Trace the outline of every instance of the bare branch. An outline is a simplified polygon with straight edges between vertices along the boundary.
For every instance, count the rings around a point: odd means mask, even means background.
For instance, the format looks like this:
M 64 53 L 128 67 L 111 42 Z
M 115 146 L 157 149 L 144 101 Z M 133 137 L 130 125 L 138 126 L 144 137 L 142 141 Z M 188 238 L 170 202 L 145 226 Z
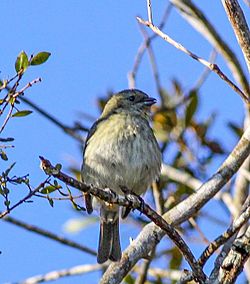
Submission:
M 152 11 L 151 4 L 151 0 L 147 0 L 147 4 L 148 16 L 148 20 L 152 25 L 153 23 Z
M 242 272 L 245 262 L 246 262 L 250 255 L 250 225 L 245 233 L 245 234 L 239 237 L 234 241 L 228 254 L 225 258 L 221 266 L 220 267 L 216 267 L 213 271 L 208 282 L 208 284 L 220 284 L 224 283 L 231 284 L 235 283 L 236 280 L 238 275 Z
M 148 46 L 151 44 L 152 40 L 156 38 L 157 36 L 156 34 L 152 34 L 147 40 L 147 41 L 144 40 L 140 45 L 137 51 L 137 53 L 135 57 L 134 64 L 132 69 L 130 72 L 129 71 L 127 76 L 128 78 L 128 82 L 129 88 L 135 88 L 136 86 L 135 80 L 139 67 L 140 64 L 142 60 L 142 58 L 147 47 Z M 159 28 L 161 29 L 165 26 L 167 18 L 171 10 L 172 6 L 173 5 L 168 5 L 164 13 L 160 25 L 159 23 Z
M 200 187 L 198 191 L 193 194 L 166 213 L 163 216 L 165 220 L 174 225 L 178 225 L 182 223 L 198 212 L 200 208 L 206 204 L 227 182 L 238 170 L 241 165 L 250 153 L 250 126 L 244 134 L 232 152 L 214 175 Z M 153 222 L 144 227 L 139 235 L 124 252 L 121 261 L 118 263 L 112 263 L 104 274 L 103 279 L 106 279 L 101 283 L 107 283 L 112 280 L 117 282 L 109 282 L 112 283 L 119 283 L 137 262 L 141 258 L 148 255 L 160 241 L 165 234 L 165 232 L 158 228 Z
M 240 170 L 237 174 L 234 187 L 235 188 L 234 193 L 233 200 L 236 208 L 238 212 L 239 213 L 242 206 L 246 198 L 249 194 L 249 181 L 245 176 L 243 173 L 245 171 L 249 171 L 250 167 L 250 157 L 248 157 L 244 162 Z M 248 109 L 246 109 L 246 113 L 244 121 L 244 129 L 246 129 L 249 125 L 250 127 L 250 114 Z
M 234 220 L 234 221 L 231 225 L 223 234 L 218 237 L 206 248 L 202 254 L 199 259 L 199 264 L 203 267 L 210 256 L 223 244 L 239 231 L 242 226 L 249 220 L 250 216 L 250 198 L 249 196 L 244 205 L 245 209 L 238 218 Z
M 54 240 L 62 244 L 66 245 L 70 247 L 75 248 L 82 251 L 92 255 L 95 256 L 97 255 L 95 251 L 87 247 L 70 240 L 43 229 L 33 225 L 25 223 L 26 222 L 21 221 L 9 216 L 6 216 L 2 219 L 1 220 L 15 225 L 25 229 L 29 231 L 29 232 L 33 232 L 43 236 L 50 239 Z
M 250 101 L 247 95 L 245 95 L 243 91 L 232 82 L 220 69 L 216 64 L 211 63 L 200 57 L 195 54 L 189 50 L 179 43 L 175 41 L 167 35 L 160 30 L 160 29 L 149 22 L 137 17 L 137 19 L 140 23 L 149 27 L 154 32 L 164 39 L 166 41 L 178 49 L 182 51 L 208 68 L 215 73 L 222 79 L 236 92 L 240 95 L 246 104 L 249 104 Z
M 193 177 L 189 174 L 180 170 L 174 168 L 166 164 L 162 164 L 161 173 L 161 177 L 171 179 L 178 182 L 182 184 L 184 184 L 193 189 L 195 189 L 199 188 L 202 184 L 203 183 L 199 180 Z
M 104 269 L 107 265 L 95 264 L 91 264 L 87 265 L 81 265 L 75 266 L 71 268 L 49 272 L 43 275 L 37 275 L 26 279 L 20 282 L 17 283 L 19 284 L 35 284 L 43 282 L 54 281 L 59 279 L 63 277 L 71 276 L 80 275 L 97 271 Z
M 173 5 L 180 11 L 180 13 L 193 27 L 195 29 L 213 45 L 225 59 L 227 64 L 233 75 L 235 79 L 242 87 L 245 93 L 245 94 L 249 94 L 250 90 L 249 89 L 249 85 L 248 76 L 245 75 L 242 67 L 236 55 L 230 47 L 222 38 L 216 30 L 212 24 L 207 18 L 203 12 L 190 0 L 170 0 Z
M 69 127 L 61 122 L 46 111 L 44 110 L 28 99 L 24 97 L 20 97 L 19 99 L 25 103 L 30 106 L 35 110 L 46 118 L 61 129 L 67 134 L 76 139 L 78 142 L 83 143 L 83 138 L 75 132 L 72 128 L 73 127 Z M 87 129 L 86 130 L 87 132 Z
M 26 84 L 22 89 L 18 91 L 14 94 L 13 95 L 12 97 L 15 98 L 21 95 L 23 95 L 26 90 L 31 87 L 35 84 L 40 82 L 43 80 L 40 78 L 41 77 L 37 78 Z
M 140 29 L 142 34 L 144 38 L 144 42 L 149 44 L 145 45 L 147 46 L 147 49 L 151 66 L 153 75 L 154 76 L 154 80 L 156 84 L 157 90 L 160 96 L 161 96 L 162 86 L 161 88 L 160 78 L 157 65 L 156 60 L 152 46 L 151 46 L 149 38 L 150 38 L 146 31 L 143 27 L 144 26 L 140 25 Z M 162 100 L 163 102 L 163 97 Z
M 8 214 L 14 209 L 20 205 L 25 202 L 37 193 L 40 189 L 44 188 L 44 187 L 47 182 L 49 178 L 48 178 L 36 188 L 34 190 L 30 190 L 30 192 L 23 198 L 11 207 L 5 211 L 1 213 L 0 211 L 0 219 L 4 217 Z
M 243 53 L 243 54 L 250 73 L 250 32 L 243 12 L 237 0 L 221 0 L 222 3 L 227 14 L 229 20 L 232 26 L 237 39 Z

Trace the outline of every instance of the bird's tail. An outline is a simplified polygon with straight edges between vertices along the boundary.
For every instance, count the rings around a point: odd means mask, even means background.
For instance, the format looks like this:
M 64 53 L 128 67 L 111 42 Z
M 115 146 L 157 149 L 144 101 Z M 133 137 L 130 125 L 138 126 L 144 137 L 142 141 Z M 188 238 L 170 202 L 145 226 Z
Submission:
M 100 210 L 100 230 L 99 241 L 97 261 L 99 263 L 103 263 L 109 259 L 112 261 L 119 261 L 121 257 L 121 250 L 119 232 L 119 210 L 118 206 L 116 211 L 110 210 L 108 210 L 106 205 L 102 204 Z

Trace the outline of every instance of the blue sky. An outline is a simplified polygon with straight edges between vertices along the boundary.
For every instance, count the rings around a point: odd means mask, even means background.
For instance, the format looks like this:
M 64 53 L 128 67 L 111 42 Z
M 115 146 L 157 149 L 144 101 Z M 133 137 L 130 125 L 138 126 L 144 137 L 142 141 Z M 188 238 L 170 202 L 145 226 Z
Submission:
M 51 52 L 51 56 L 45 64 L 29 70 L 22 80 L 23 85 L 37 77 L 42 77 L 42 82 L 27 90 L 26 96 L 66 124 L 70 124 L 78 118 L 81 111 L 95 117 L 99 115 L 95 99 L 109 90 L 119 91 L 128 87 L 127 74 L 132 68 L 137 49 L 142 39 L 135 16 L 147 17 L 146 1 L 139 0 L 133 1 L 57 1 L 1 0 L 1 17 L 2 23 L 0 53 L 0 78 L 9 78 L 15 74 L 14 64 L 16 57 L 22 49 L 29 54 L 45 50 Z M 15 136 L 15 148 L 8 151 L 9 162 L 0 161 L 0 171 L 16 160 L 15 175 L 23 175 L 29 172 L 32 185 L 36 186 L 46 177 L 40 169 L 38 156 L 42 155 L 54 162 L 64 164 L 66 169 L 72 160 L 80 166 L 82 157 L 77 143 L 40 115 L 35 113 L 23 119 L 12 119 L 4 132 L 4 137 Z M 22 280 L 30 276 L 85 263 L 95 263 L 95 258 L 23 230 L 12 225 L 1 222 L 0 266 L 5 268 L 1 270 L 0 283 Z M 243 104 L 240 97 L 235 93 L 215 74 L 211 74 L 202 88 L 200 109 L 198 114 L 200 118 L 206 118 L 215 110 L 218 114 L 218 119 L 211 133 L 211 137 L 218 137 L 228 151 L 237 143 L 225 124 L 230 120 L 240 124 L 244 116 Z M 98 233 L 96 224 L 76 235 L 72 235 L 64 232 L 62 226 L 69 218 L 80 217 L 67 202 L 57 202 L 54 208 L 50 208 L 47 201 L 36 198 L 32 204 L 24 204 L 13 211 L 13 216 L 32 224 L 38 225 L 59 234 L 63 235 L 96 249 Z M 178 78 L 187 90 L 193 86 L 204 67 L 159 38 L 154 41 L 153 45 L 155 52 L 163 86 L 168 88 L 172 78 Z M 172 37 L 197 54 L 207 59 L 213 47 L 195 31 L 173 10 L 167 22 L 165 30 Z M 221 35 L 236 53 L 240 61 L 244 61 L 220 1 L 195 1 L 202 10 L 207 12 L 207 16 L 218 29 Z M 145 56 L 138 74 L 137 87 L 156 97 L 156 89 L 147 56 Z M 166 1 L 152 1 L 154 22 L 158 24 L 165 8 Z M 132 224 L 121 228 L 123 235 L 123 249 L 128 243 L 128 238 L 131 234 L 135 238 L 137 233 Z M 231 78 L 231 74 L 222 58 L 218 56 L 217 62 L 223 71 Z M 14 200 L 19 200 L 23 195 L 23 191 L 14 186 L 12 195 Z M 222 228 L 213 229 L 209 228 L 208 233 L 211 239 L 221 232 Z M 71 279 L 62 279 L 57 283 L 74 283 L 82 277 L 76 277 Z M 216 159 L 210 169 L 211 174 L 217 167 L 222 159 Z M 86 276 L 82 279 L 98 279 L 98 273 Z M 24 104 L 20 109 L 28 109 Z M 214 210 L 208 205 L 206 210 Z M 219 215 L 222 208 L 217 208 Z M 198 257 L 200 251 L 195 249 Z M 250 14 L 248 9 L 246 19 Z M 90 126 L 89 122 L 83 121 Z M 229 221 L 226 215 L 225 220 Z

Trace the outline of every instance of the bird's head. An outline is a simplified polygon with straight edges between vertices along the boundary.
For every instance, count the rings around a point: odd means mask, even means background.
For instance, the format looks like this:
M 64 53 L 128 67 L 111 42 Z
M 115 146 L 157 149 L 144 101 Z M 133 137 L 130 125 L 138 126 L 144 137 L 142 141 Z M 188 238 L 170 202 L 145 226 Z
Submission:
M 110 113 L 117 112 L 130 112 L 130 113 L 146 115 L 149 113 L 150 109 L 151 106 L 156 103 L 156 99 L 148 96 L 147 94 L 139 90 L 135 89 L 130 89 L 128 90 L 124 90 L 120 92 L 115 94 L 109 99 L 104 108 L 102 115 L 103 116 L 109 115 Z

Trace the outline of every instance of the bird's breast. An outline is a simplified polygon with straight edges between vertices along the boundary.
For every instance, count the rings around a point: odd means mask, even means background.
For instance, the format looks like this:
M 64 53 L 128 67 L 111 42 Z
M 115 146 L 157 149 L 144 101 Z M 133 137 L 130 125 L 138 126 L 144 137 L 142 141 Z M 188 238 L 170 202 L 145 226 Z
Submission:
M 125 117 L 116 117 L 103 122 L 97 129 L 89 140 L 85 151 L 84 160 L 84 173 L 87 177 L 87 181 L 101 187 L 109 187 L 120 194 L 120 186 L 124 186 L 140 194 L 158 177 L 161 161 L 158 146 L 151 129 L 147 121 Z

